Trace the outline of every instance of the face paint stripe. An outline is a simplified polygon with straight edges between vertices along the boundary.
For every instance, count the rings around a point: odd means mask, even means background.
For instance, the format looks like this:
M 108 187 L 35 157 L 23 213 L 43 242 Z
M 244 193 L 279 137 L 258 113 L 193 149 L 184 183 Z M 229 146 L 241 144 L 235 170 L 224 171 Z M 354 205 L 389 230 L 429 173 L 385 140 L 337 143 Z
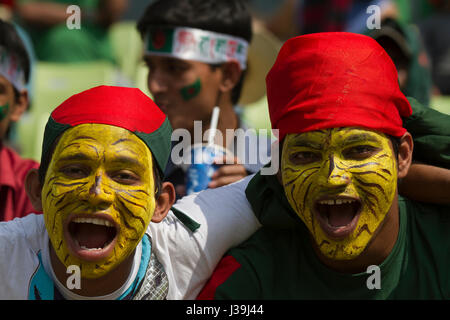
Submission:
M 125 197 L 120 194 L 118 194 L 119 198 L 120 198 L 128 203 L 132 204 L 133 205 L 141 208 L 145 210 L 146 210 L 146 207 L 140 204 L 134 202 L 130 200 L 125 198 Z
M 361 175 L 370 174 L 374 174 L 380 177 L 386 181 L 388 181 L 388 179 L 379 173 L 375 171 L 366 171 L 362 172 L 354 172 L 351 174 Z
M 61 240 L 58 246 L 57 250 L 61 250 L 60 249 L 63 243 L 63 241 Z
M 127 142 L 127 141 L 131 142 L 132 140 L 125 138 L 121 138 L 123 139 L 120 139 L 116 141 L 113 143 L 111 144 L 114 145 L 118 144 L 122 142 Z
M 364 182 L 361 180 L 355 177 L 354 176 L 355 181 L 356 181 L 360 184 L 366 187 L 374 187 L 381 191 L 381 192 L 384 196 L 386 200 L 387 202 L 388 200 L 387 195 L 385 193 L 382 187 L 378 184 L 374 183 L 370 183 Z
M 79 142 L 74 142 L 69 144 L 65 146 L 63 147 L 65 148 L 62 148 L 61 152 L 72 146 L 76 145 L 80 146 L 82 144 Z
M 137 200 L 143 200 L 143 199 L 137 196 L 133 195 L 129 192 L 127 191 L 122 191 L 124 190 L 120 191 L 127 195 Z
M 392 175 L 391 172 L 387 169 L 384 169 L 384 168 L 380 170 L 390 175 L 391 176 Z
M 375 207 L 374 203 L 368 199 L 365 200 L 368 202 L 368 207 L 370 211 L 374 216 L 377 221 L 378 219 L 378 217 L 373 208 L 374 207 Z
M 303 205 L 302 209 L 303 213 L 305 211 L 306 199 L 308 195 L 310 187 L 311 187 L 312 183 L 312 182 L 308 184 L 310 185 L 308 185 L 304 195 L 303 201 Z
M 123 218 L 123 223 L 127 229 L 131 229 L 132 230 L 136 233 L 137 233 L 137 229 L 130 225 L 129 224 L 125 218 Z M 119 208 L 115 205 L 112 206 L 114 207 L 116 211 L 121 211 L 120 208 Z M 128 210 L 124 207 L 124 211 Z M 122 206 L 124 206 L 123 203 Z
M 324 239 L 325 240 L 321 240 L 323 241 L 319 244 L 319 249 L 325 244 L 331 245 L 330 244 L 330 242 Z
M 134 151 L 127 148 L 124 148 L 117 150 L 116 153 L 120 153 L 125 151 L 132 154 L 136 156 L 139 156 L 139 154 L 135 152 Z
M 361 235 L 363 231 L 366 231 L 371 237 L 372 233 L 369 229 L 367 224 L 365 224 L 359 228 L 358 232 L 355 237 L 356 238 L 357 238 Z
M 87 184 L 87 182 L 77 182 L 69 184 L 64 183 L 60 182 L 54 182 L 53 185 L 63 186 L 66 187 L 70 187 L 80 185 L 78 186 L 83 186 Z
M 329 157 L 329 165 L 328 176 L 329 178 L 331 174 L 333 171 L 335 166 L 334 162 L 334 158 L 331 154 Z
M 355 165 L 353 166 L 347 168 L 349 169 L 360 168 L 370 165 L 376 165 L 380 166 L 382 164 L 375 162 L 370 162 L 363 164 L 359 165 Z
M 149 196 L 149 192 L 148 194 L 145 190 L 139 189 L 137 190 L 128 190 L 128 192 L 139 192 L 143 193 L 148 196 Z
M 287 187 L 288 186 L 297 180 L 306 172 L 310 170 L 316 169 L 320 169 L 320 167 L 314 167 L 305 170 L 298 174 L 297 177 L 288 182 L 283 186 Z M 314 172 L 310 174 L 304 179 L 304 180 L 308 179 Z M 293 172 L 296 172 L 301 171 L 299 170 L 295 171 Z M 287 167 L 286 169 L 288 169 Z
M 93 137 L 89 136 L 81 135 L 83 136 L 78 136 L 73 139 L 72 141 L 81 140 L 92 140 L 96 142 L 97 142 L 97 139 Z
M 362 190 L 362 191 L 366 197 L 371 197 L 376 201 L 379 203 L 379 201 L 378 197 L 377 197 L 372 193 L 367 190 Z
M 118 199 L 119 203 L 123 206 L 125 213 L 132 217 L 132 218 L 137 219 L 141 222 L 142 226 L 145 227 L 145 221 L 140 217 L 135 215 L 130 211 L 122 200 Z M 120 198 L 125 200 L 127 200 L 120 195 L 119 195 Z M 147 208 L 143 207 L 145 211 L 145 209 Z
M 99 152 L 97 147 L 87 143 L 85 144 L 88 148 L 89 147 L 95 151 L 97 158 L 99 157 Z M 103 156 L 104 158 L 104 153 Z

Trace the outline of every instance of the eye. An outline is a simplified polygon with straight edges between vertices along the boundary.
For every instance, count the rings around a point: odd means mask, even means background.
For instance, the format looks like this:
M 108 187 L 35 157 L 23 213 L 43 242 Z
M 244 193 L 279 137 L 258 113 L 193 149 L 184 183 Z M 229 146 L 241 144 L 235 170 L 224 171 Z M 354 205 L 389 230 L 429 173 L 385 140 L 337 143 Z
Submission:
M 119 170 L 121 171 L 114 172 L 111 174 L 111 178 L 115 181 L 120 184 L 127 185 L 132 185 L 137 184 L 141 181 L 139 176 L 135 173 L 129 170 Z
M 168 60 L 166 67 L 168 72 L 171 73 L 177 73 L 179 74 L 184 72 L 189 69 L 189 65 L 181 61 L 175 60 L 170 60 L 169 62 Z
M 316 152 L 304 151 L 300 152 L 296 152 L 290 155 L 289 159 L 292 163 L 297 164 L 306 164 L 318 161 L 321 159 L 321 154 Z
M 362 160 L 370 157 L 376 153 L 379 149 L 375 147 L 368 145 L 358 145 L 360 146 L 351 147 L 344 150 L 343 153 L 344 157 L 349 159 Z
M 87 167 L 79 165 L 69 165 L 62 167 L 59 171 L 62 173 L 67 177 L 73 179 L 81 179 L 87 177 L 89 174 L 89 170 Z

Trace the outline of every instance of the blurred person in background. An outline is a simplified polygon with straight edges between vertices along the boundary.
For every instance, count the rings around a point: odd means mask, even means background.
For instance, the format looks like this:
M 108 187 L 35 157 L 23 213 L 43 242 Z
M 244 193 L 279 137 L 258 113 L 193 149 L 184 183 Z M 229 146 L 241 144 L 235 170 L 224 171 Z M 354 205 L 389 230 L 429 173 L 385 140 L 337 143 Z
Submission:
M 426 107 L 430 104 L 432 82 L 431 75 L 431 68 L 428 56 L 425 50 L 421 35 L 416 25 L 403 23 L 396 19 L 388 18 L 381 22 L 381 28 L 369 30 L 365 33 L 375 39 L 386 51 L 394 63 L 397 69 L 400 87 L 403 93 L 407 96 L 413 97 Z
M 226 130 L 247 129 L 247 125 L 243 123 L 238 114 L 239 110 L 237 106 L 246 74 L 247 60 L 247 49 L 252 39 L 252 18 L 244 2 L 240 0 L 205 1 L 201 0 L 164 0 L 154 2 L 148 7 L 138 23 L 137 27 L 145 43 L 144 59 L 149 69 L 148 80 L 148 88 L 158 106 L 167 114 L 174 130 L 186 128 L 194 139 L 194 121 L 202 121 L 202 135 L 209 128 L 213 108 L 219 105 L 220 111 L 217 127 L 225 140 L 216 143 L 232 151 L 234 155 L 233 164 L 222 165 L 215 173 L 208 187 L 213 188 L 222 186 L 239 180 L 251 173 L 258 171 L 263 163 L 247 164 L 243 158 L 240 164 L 237 156 L 235 139 L 227 139 Z M 173 183 L 178 197 L 186 193 L 185 171 L 170 160 L 165 175 L 167 180 Z M 197 51 L 213 43 L 199 40 L 202 36 L 218 43 L 224 41 L 228 54 L 232 51 L 236 53 L 232 58 L 226 57 L 216 52 L 205 58 Z M 245 143 L 245 155 L 249 154 L 250 143 Z M 175 50 L 176 45 L 183 49 L 181 54 Z M 263 152 L 270 154 L 270 143 Z M 221 163 L 231 163 L 229 159 Z M 172 49 L 172 38 L 175 45 Z M 214 45 L 210 46 L 212 53 Z
M 7 133 L 12 123 L 17 122 L 28 107 L 28 92 L 26 88 L 30 72 L 30 61 L 26 50 L 13 25 L 0 20 L 0 221 L 7 221 L 15 218 L 24 216 L 34 210 L 26 194 L 24 186 L 25 177 L 29 169 L 38 167 L 38 163 L 32 160 L 26 159 L 22 159 L 12 148 L 8 147 L 5 143 Z
M 431 60 L 433 84 L 433 94 L 442 95 L 450 95 L 450 0 L 440 0 L 438 1 L 429 1 L 435 6 L 436 11 L 423 21 L 418 24 L 424 40 L 425 46 Z
M 29 33 L 33 42 L 38 60 L 42 61 L 63 62 L 80 62 L 100 60 L 115 62 L 112 48 L 108 34 L 108 28 L 115 22 L 119 20 L 127 5 L 128 0 L 46 0 L 16 0 L 16 11 L 19 21 Z M 80 29 L 69 29 L 67 25 L 68 18 L 79 13 L 75 11 L 68 11 L 69 5 L 77 5 L 80 9 Z

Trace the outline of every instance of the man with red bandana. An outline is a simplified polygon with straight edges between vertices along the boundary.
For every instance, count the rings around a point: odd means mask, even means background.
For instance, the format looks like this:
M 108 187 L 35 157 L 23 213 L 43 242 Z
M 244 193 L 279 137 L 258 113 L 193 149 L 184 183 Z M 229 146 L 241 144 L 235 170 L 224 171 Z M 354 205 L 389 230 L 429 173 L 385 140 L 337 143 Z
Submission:
M 280 151 L 280 172 L 272 176 L 256 174 L 245 189 L 247 198 L 262 226 L 249 240 L 227 253 L 200 294 L 200 299 L 450 299 L 450 243 L 448 205 L 426 204 L 413 201 L 399 195 L 397 182 L 406 177 L 411 164 L 413 149 L 412 136 L 403 126 L 402 119 L 411 116 L 411 105 L 399 89 L 395 67 L 384 50 L 372 39 L 365 36 L 347 33 L 321 33 L 302 36 L 290 39 L 284 44 L 273 67 L 266 78 L 270 115 L 273 129 L 279 129 Z

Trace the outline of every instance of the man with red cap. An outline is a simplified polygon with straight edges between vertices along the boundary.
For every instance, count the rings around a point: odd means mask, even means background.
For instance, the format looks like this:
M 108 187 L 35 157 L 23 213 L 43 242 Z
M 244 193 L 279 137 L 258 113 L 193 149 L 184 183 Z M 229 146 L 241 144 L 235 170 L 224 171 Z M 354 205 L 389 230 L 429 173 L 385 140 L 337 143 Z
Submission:
M 273 129 L 279 129 L 280 153 L 280 172 L 272 176 L 256 174 L 246 187 L 246 196 L 262 226 L 249 240 L 225 254 L 198 299 L 416 299 L 421 298 L 450 299 L 450 242 L 448 205 L 426 204 L 413 201 L 398 195 L 398 182 L 407 175 L 412 160 L 413 144 L 411 134 L 402 126 L 402 119 L 412 114 L 410 103 L 400 91 L 395 67 L 385 51 L 372 39 L 366 36 L 347 33 L 319 33 L 292 38 L 285 43 L 266 79 L 269 110 Z

